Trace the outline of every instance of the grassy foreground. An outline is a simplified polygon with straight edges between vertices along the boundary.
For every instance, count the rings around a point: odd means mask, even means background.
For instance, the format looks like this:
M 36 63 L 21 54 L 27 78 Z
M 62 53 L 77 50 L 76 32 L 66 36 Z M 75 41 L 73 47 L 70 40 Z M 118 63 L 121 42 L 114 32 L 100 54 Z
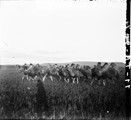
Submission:
M 43 85 L 40 90 L 38 90 L 36 82 L 30 82 L 26 80 L 22 81 L 21 79 L 21 75 L 14 66 L 7 66 L 0 70 L 0 119 L 8 118 L 12 118 L 33 119 L 38 119 L 39 117 L 39 111 L 43 118 L 48 119 L 54 118 L 55 119 L 63 119 L 61 118 L 70 119 L 105 119 L 110 120 L 125 119 L 125 86 L 124 77 L 122 74 L 119 80 L 114 84 L 110 82 L 105 86 L 97 84 L 91 85 L 87 83 L 78 84 L 66 83 L 59 82 L 56 80 L 53 82 L 48 79 L 46 79 Z

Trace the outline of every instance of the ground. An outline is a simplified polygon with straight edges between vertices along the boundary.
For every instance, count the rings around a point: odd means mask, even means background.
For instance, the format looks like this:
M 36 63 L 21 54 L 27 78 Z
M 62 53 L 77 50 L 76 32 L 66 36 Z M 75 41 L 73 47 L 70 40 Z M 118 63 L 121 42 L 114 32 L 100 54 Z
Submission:
M 49 79 L 48 78 L 44 81 L 43 86 L 43 90 L 45 90 L 45 94 L 41 94 L 37 96 L 45 100 L 42 101 L 47 101 L 46 102 L 47 106 L 43 102 L 40 104 L 42 107 L 41 110 L 42 110 L 41 117 L 48 119 L 51 118 L 59 119 L 57 118 L 74 119 L 99 119 L 124 119 L 125 117 L 125 98 L 124 77 L 122 74 L 118 82 L 114 84 L 110 83 L 109 82 L 106 86 L 95 84 L 91 86 L 90 84 L 86 83 L 79 84 L 65 83 L 59 82 L 55 79 L 53 82 Z M 22 76 L 18 70 L 15 66 L 2 66 L 0 72 L 0 119 L 5 118 L 39 118 L 37 107 L 38 103 L 37 97 L 36 95 L 38 92 L 37 82 L 27 81 L 26 78 L 23 82 L 22 80 Z M 44 106 L 46 108 L 42 109 Z

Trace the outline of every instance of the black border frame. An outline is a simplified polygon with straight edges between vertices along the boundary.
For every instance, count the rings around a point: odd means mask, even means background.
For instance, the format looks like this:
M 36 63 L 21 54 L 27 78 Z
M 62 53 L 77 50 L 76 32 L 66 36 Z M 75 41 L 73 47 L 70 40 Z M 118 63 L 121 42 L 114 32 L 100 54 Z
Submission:
M 125 33 L 126 31 L 125 36 L 125 40 L 126 54 L 126 62 L 125 71 L 126 69 L 125 74 L 125 83 L 126 95 L 125 93 L 126 97 L 126 104 L 125 102 L 126 110 L 126 119 L 128 120 L 130 119 L 130 115 L 131 111 L 130 112 L 131 108 L 130 110 L 131 106 L 130 102 L 131 98 L 130 100 L 131 97 L 131 93 L 130 95 L 131 92 L 130 89 L 131 91 L 130 86 L 131 85 L 130 80 L 131 69 L 130 62 L 130 52 L 131 54 L 130 47 L 130 4 L 131 4 L 130 0 L 127 0 L 126 3 L 126 8 L 127 6 L 126 11 L 126 28 Z

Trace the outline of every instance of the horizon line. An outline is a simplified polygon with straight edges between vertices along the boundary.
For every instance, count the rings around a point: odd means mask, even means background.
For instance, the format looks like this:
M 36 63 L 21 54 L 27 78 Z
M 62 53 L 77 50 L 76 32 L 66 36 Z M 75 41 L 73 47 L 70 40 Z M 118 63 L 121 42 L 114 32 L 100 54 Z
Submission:
M 115 63 L 121 63 L 125 64 L 125 62 L 119 61 L 120 62 L 116 61 L 118 62 L 112 61 L 72 61 L 68 62 L 42 62 L 44 63 L 39 62 L 41 63 L 37 62 L 32 63 L 34 62 L 25 63 L 27 62 L 19 63 L 17 63 L 13 64 L 15 63 L 9 64 L 0 64 L 3 65 L 17 65 L 17 64 L 21 65 L 26 63 L 27 64 L 31 64 L 29 63 L 36 64 L 64 64 L 75 63 L 80 62 L 80 63 L 84 62 L 82 63 L 86 62 L 90 62 L 95 63 L 99 62 L 104 63 L 105 62 L 110 63 L 114 62 Z

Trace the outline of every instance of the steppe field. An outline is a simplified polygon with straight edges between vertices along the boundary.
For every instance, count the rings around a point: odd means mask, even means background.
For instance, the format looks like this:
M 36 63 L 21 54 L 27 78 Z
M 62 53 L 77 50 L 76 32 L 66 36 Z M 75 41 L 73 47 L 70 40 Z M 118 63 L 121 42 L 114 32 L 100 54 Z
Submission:
M 11 65 L 4 66 L 1 66 L 0 73 L 0 119 L 5 119 L 9 118 L 14 119 L 14 118 L 19 119 L 37 119 L 39 118 L 38 111 L 38 106 L 46 106 L 46 107 L 42 109 L 42 118 L 45 119 L 77 119 L 108 120 L 124 120 L 125 118 L 125 114 L 126 110 L 125 105 L 125 81 L 124 83 L 125 78 L 125 74 L 124 67 L 119 68 L 121 69 L 120 79 L 115 82 L 115 84 L 113 84 L 109 82 L 105 86 L 97 84 L 90 85 L 89 83 L 84 83 L 78 84 L 58 82 L 57 78 L 53 82 L 49 79 L 48 78 L 42 83 L 44 87 L 40 90 L 43 90 L 44 97 L 42 98 L 46 103 L 40 102 L 42 103 L 36 103 L 39 101 L 36 99 L 37 93 L 37 82 L 30 81 L 24 80 L 22 82 L 22 75 L 15 66 Z

